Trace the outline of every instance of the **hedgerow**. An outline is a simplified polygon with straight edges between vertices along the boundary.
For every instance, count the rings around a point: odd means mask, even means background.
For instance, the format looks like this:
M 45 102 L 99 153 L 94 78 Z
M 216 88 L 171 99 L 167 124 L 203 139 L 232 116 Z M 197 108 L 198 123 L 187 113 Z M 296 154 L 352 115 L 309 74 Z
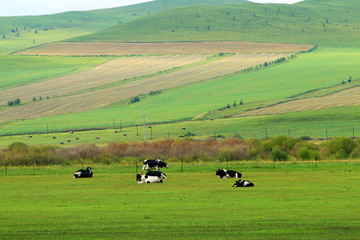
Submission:
M 170 162 L 211 162 L 218 161 L 222 162 L 256 160 L 271 160 L 275 161 L 302 160 L 339 159 L 356 158 L 360 158 L 360 141 L 343 137 L 333 139 L 320 144 L 316 144 L 310 141 L 305 141 L 299 138 L 291 138 L 284 136 L 277 136 L 270 139 L 249 139 L 245 140 L 237 138 L 215 140 L 217 139 L 196 140 L 189 138 L 179 140 L 169 139 L 157 141 L 126 143 L 120 142 L 110 143 L 106 146 L 98 146 L 94 144 L 81 145 L 73 147 L 63 148 L 51 146 L 33 146 L 18 142 L 9 145 L 8 148 L 0 151 L 0 165 L 26 166 L 33 165 L 76 164 L 81 162 L 106 164 L 119 163 L 129 164 L 148 158 L 158 158 Z

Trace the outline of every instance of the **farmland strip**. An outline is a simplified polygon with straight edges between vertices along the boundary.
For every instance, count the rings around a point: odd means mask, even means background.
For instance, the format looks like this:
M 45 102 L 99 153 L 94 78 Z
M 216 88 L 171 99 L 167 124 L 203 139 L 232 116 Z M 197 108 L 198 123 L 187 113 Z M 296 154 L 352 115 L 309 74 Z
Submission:
M 254 53 L 285 52 L 294 52 L 307 51 L 313 47 L 313 45 L 305 44 L 289 44 L 269 43 L 249 42 L 225 41 L 223 42 L 180 42 L 146 43 L 107 43 L 85 42 L 59 42 L 47 44 L 19 52 L 16 54 L 35 55 L 61 55 L 66 56 L 111 55 L 109 56 L 130 55 L 134 54 L 137 55 L 164 54 L 205 54 L 225 52 L 226 53 Z
M 304 99 L 291 101 L 272 106 L 250 111 L 234 116 L 235 117 L 239 117 L 259 115 L 268 115 L 285 113 L 294 112 L 314 110 L 321 109 L 331 108 L 343 106 L 353 106 L 360 105 L 360 87 L 355 87 L 353 88 L 347 89 L 336 93 L 321 97 L 308 98 Z
M 162 56 L 140 57 L 125 57 L 117 58 L 92 69 L 75 74 L 40 82 L 0 91 L 0 103 L 6 104 L 6 102 L 12 99 L 20 98 L 23 102 L 32 100 L 34 97 L 38 98 L 41 96 L 44 98 L 48 96 L 51 97 L 67 94 L 75 91 L 79 91 L 127 79 L 146 75 L 190 64 L 205 59 L 209 55 L 178 55 L 174 56 Z
M 1 111 L 1 121 L 8 121 L 23 118 L 35 118 L 39 117 L 63 114 L 72 112 L 87 111 L 105 107 L 113 103 L 141 94 L 146 94 L 152 91 L 167 89 L 210 79 L 219 77 L 236 72 L 255 65 L 261 64 L 267 61 L 270 62 L 290 54 L 273 54 L 237 54 L 230 57 L 206 64 L 187 69 L 147 78 L 142 80 L 130 82 L 119 86 L 85 93 L 38 102 L 36 102 Z

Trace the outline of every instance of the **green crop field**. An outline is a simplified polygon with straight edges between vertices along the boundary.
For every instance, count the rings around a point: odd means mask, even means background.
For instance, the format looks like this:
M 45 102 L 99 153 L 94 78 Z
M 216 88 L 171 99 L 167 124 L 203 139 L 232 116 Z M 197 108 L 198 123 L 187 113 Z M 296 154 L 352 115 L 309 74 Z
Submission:
M 197 139 L 204 139 L 219 135 L 229 138 L 234 137 L 236 134 L 244 138 L 257 138 L 274 137 L 280 135 L 295 137 L 308 136 L 325 139 L 342 136 L 351 137 L 360 137 L 360 122 L 358 118 L 360 106 L 354 106 L 350 107 L 343 107 L 282 114 L 278 115 L 235 118 L 195 121 L 184 121 L 165 124 L 153 125 L 151 129 L 148 128 L 148 123 L 146 123 L 146 139 L 155 141 L 164 139 L 168 137 L 175 138 L 180 138 L 189 132 L 195 135 L 190 138 Z M 115 142 L 131 142 L 144 140 L 144 129 L 142 125 L 140 113 L 139 115 L 139 121 L 132 123 L 138 125 L 138 127 L 123 127 L 126 123 L 116 119 L 114 123 L 111 118 L 108 122 L 100 122 L 99 127 L 106 125 L 111 129 L 103 130 L 81 131 L 75 131 L 74 134 L 54 132 L 57 128 L 56 121 L 51 121 L 51 118 L 47 118 L 49 124 L 43 123 L 36 125 L 23 125 L 21 131 L 29 133 L 28 134 L 12 136 L 0 136 L 0 147 L 5 148 L 13 142 L 23 142 L 27 144 L 48 145 L 54 145 L 61 146 L 59 142 L 64 142 L 66 146 L 71 146 L 92 143 L 101 144 Z M 5 130 L 11 132 L 15 132 L 19 131 L 16 125 L 8 125 Z M 80 124 L 71 126 L 80 128 L 92 126 L 78 123 Z M 33 129 L 37 129 L 42 134 L 33 134 Z M 78 118 L 87 121 L 86 117 Z M 46 134 L 47 130 L 51 132 Z M 56 139 L 52 139 L 55 135 Z
M 34 177 L 32 168 L 8 168 L 6 177 L 1 167 L 0 186 L 1 218 L 0 239 L 7 239 L 124 239 L 246 239 L 357 239 L 359 234 L 358 217 L 359 213 L 358 202 L 360 195 L 358 186 L 360 166 L 356 163 L 319 163 L 317 167 L 313 163 L 305 164 L 278 164 L 274 169 L 272 164 L 236 162 L 231 168 L 241 171 L 244 179 L 253 181 L 255 188 L 233 188 L 234 179 L 220 179 L 215 176 L 215 169 L 225 167 L 221 164 L 207 165 L 184 165 L 184 172 L 180 172 L 180 166 L 170 166 L 167 172 L 168 178 L 161 184 L 138 184 L 135 180 L 135 168 L 116 166 L 93 166 L 93 179 L 73 179 L 72 175 L 79 167 L 58 167 L 36 168 Z

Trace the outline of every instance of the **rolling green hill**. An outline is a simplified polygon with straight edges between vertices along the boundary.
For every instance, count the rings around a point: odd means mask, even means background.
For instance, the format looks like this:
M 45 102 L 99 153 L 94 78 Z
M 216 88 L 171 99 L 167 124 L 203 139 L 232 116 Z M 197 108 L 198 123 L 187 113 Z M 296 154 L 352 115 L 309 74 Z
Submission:
M 163 0 L 158 0 L 150 3 L 127 7 L 125 9 L 133 8 L 136 13 L 130 14 L 122 23 L 92 35 L 88 35 L 75 39 L 79 41 L 156 41 L 241 40 L 275 42 L 315 43 L 320 45 L 319 49 L 312 53 L 300 55 L 290 62 L 259 71 L 238 74 L 191 85 L 167 90 L 158 95 L 142 98 L 140 103 L 128 105 L 127 101 L 121 102 L 110 107 L 93 111 L 4 123 L 0 127 L 0 134 L 10 134 L 40 132 L 48 125 L 51 131 L 58 131 L 77 128 L 90 128 L 113 127 L 114 123 L 121 121 L 123 127 L 141 124 L 142 108 L 145 106 L 149 123 L 163 123 L 195 119 L 216 119 L 217 124 L 192 121 L 187 124 L 195 129 L 211 129 L 210 132 L 225 129 L 231 134 L 239 126 L 244 126 L 248 129 L 260 129 L 261 135 L 268 124 L 277 125 L 277 133 L 282 132 L 282 126 L 296 127 L 300 122 L 290 123 L 293 116 L 304 121 L 311 131 L 316 129 L 320 122 L 324 122 L 328 117 L 329 110 L 310 111 L 305 113 L 290 113 L 283 116 L 266 116 L 235 119 L 219 119 L 240 113 L 248 109 L 266 106 L 302 93 L 333 86 L 350 76 L 357 81 L 360 77 L 358 41 L 360 30 L 360 7 L 358 2 L 352 0 L 340 1 L 319 1 L 309 0 L 295 5 L 257 4 L 217 5 L 220 1 L 195 1 L 199 5 L 212 2 L 213 6 L 199 6 L 185 7 L 190 1 L 174 1 L 170 3 Z M 6 80 L 16 76 L 16 81 L 36 81 L 45 79 L 53 74 L 62 74 L 73 69 L 70 60 L 79 65 L 79 69 L 97 64 L 99 60 L 68 58 L 54 57 L 51 62 L 41 63 L 44 57 L 16 57 L 3 56 L 0 61 L 14 60 L 4 65 L 18 69 L 15 65 L 24 63 L 29 66 L 36 66 L 35 78 L 31 77 L 25 67 L 10 73 L 4 72 Z M 37 35 L 46 41 L 64 38 L 72 33 L 78 35 L 85 31 L 93 31 L 108 20 L 94 24 L 87 22 L 68 29 L 43 29 Z M 228 104 L 244 100 L 245 106 L 223 111 L 217 111 Z M 156 13 L 148 12 L 149 6 L 159 9 L 182 7 Z M 0 44 L 5 43 L 15 49 L 20 47 L 15 43 L 10 45 L 11 39 L 0 39 Z M 335 122 L 329 122 L 328 127 L 348 124 L 345 120 L 340 123 L 338 118 Z M 352 107 L 351 124 L 355 124 L 357 107 Z M 344 107 L 337 111 L 340 115 L 346 114 L 350 107 Z M 86 14 L 111 11 L 115 14 L 118 9 L 92 11 Z M 11 84 L 4 80 L 2 88 L 8 88 Z M 223 3 L 234 3 L 235 1 L 221 1 Z M 307 135 L 305 130 L 297 135 Z M 42 66 L 47 69 L 41 72 Z M 254 136 L 250 133 L 244 136 Z M 62 22 L 53 20 L 58 24 Z M 208 115 L 209 109 L 212 115 Z
M 292 5 L 280 4 L 255 4 L 251 3 L 245 4 L 213 6 L 196 6 L 179 8 L 161 12 L 97 32 L 93 34 L 70 39 L 69 41 L 147 42 L 160 41 L 213 41 L 230 40 L 293 43 L 309 43 L 327 46 L 347 46 L 356 47 L 360 45 L 359 39 L 360 35 L 360 3 L 352 0 L 340 1 L 308 1 Z
M 8 53 L 14 51 L 24 48 L 35 46 L 43 43 L 61 40 L 86 34 L 94 33 L 96 31 L 146 16 L 150 16 L 154 13 L 161 11 L 185 6 L 196 5 L 205 5 L 234 4 L 247 2 L 244 0 L 212 0 L 208 1 L 202 0 L 174 0 L 170 1 L 164 0 L 156 0 L 156 1 L 116 8 L 87 11 L 75 11 L 49 15 L 35 16 L 0 17 L 0 54 Z

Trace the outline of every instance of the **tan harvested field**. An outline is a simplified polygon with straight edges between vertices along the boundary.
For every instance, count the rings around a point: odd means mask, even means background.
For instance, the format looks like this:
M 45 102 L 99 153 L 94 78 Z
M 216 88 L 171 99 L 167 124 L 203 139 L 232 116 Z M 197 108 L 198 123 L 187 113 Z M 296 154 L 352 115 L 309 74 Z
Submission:
M 348 89 L 342 91 L 325 96 L 321 97 L 308 98 L 304 99 L 287 102 L 272 106 L 247 112 L 234 116 L 235 117 L 239 117 L 259 115 L 268 115 L 285 113 L 294 112 L 314 110 L 321 109 L 331 108 L 345 106 L 353 106 L 360 105 L 360 87 L 356 87 Z
M 115 56 L 130 55 L 173 54 L 208 54 L 224 52 L 225 53 L 268 53 L 291 52 L 297 52 L 306 51 L 312 48 L 314 45 L 304 44 L 287 44 L 269 43 L 247 42 L 238 42 L 230 41 L 228 42 L 175 42 L 153 43 L 105 43 L 83 42 L 61 42 L 51 43 L 28 49 L 23 51 L 17 52 L 17 54 L 34 55 L 60 55 L 64 56 L 105 55 L 117 55 Z
M 46 81 L 25 85 L 10 89 L 0 91 L 0 104 L 6 104 L 9 99 L 21 98 L 22 102 L 32 100 L 34 96 L 38 99 L 41 95 L 44 98 L 57 96 L 67 94 L 72 92 L 84 90 L 102 85 L 119 81 L 126 79 L 142 76 L 186 65 L 206 59 L 210 55 L 174 55 L 170 56 L 133 57 L 121 57 L 100 65 L 92 69 L 75 74 L 53 79 Z
M 169 73 L 151 77 L 140 80 L 127 83 L 118 86 L 80 94 L 35 102 L 19 106 L 1 111 L 1 121 L 8 121 L 26 118 L 36 118 L 45 116 L 58 115 L 73 112 L 87 111 L 105 107 L 113 103 L 141 94 L 146 94 L 152 91 L 167 89 L 193 83 L 231 74 L 249 67 L 272 61 L 290 55 L 289 53 L 266 53 L 264 54 L 236 54 L 230 57 L 224 58 L 217 61 L 202 65 Z

